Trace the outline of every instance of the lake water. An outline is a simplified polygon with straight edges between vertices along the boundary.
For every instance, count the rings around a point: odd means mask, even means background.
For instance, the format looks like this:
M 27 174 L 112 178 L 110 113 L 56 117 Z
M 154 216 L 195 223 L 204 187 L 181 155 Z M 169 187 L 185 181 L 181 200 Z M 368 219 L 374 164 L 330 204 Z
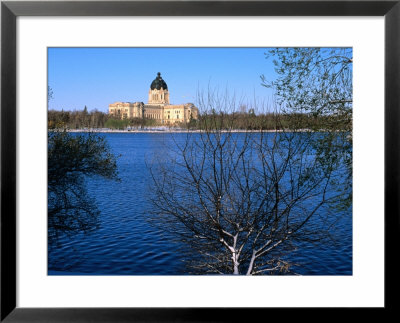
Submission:
M 61 236 L 57 245 L 49 247 L 48 258 L 48 274 L 54 275 L 185 275 L 184 255 L 173 240 L 173 236 L 161 229 L 149 224 L 146 211 L 150 209 L 149 194 L 151 187 L 151 175 L 145 163 L 151 163 L 153 154 L 160 150 L 169 134 L 161 133 L 109 133 L 104 134 L 113 152 L 120 156 L 118 160 L 119 182 L 100 178 L 87 179 L 87 189 L 90 196 L 94 198 L 101 213 L 99 217 L 100 226 L 85 234 L 81 233 L 70 236 Z M 304 243 L 290 258 L 300 265 L 294 269 L 297 273 L 305 275 L 352 275 L 352 218 L 350 210 L 336 223 L 335 243 L 318 244 Z M 186 134 L 174 134 L 179 137 Z

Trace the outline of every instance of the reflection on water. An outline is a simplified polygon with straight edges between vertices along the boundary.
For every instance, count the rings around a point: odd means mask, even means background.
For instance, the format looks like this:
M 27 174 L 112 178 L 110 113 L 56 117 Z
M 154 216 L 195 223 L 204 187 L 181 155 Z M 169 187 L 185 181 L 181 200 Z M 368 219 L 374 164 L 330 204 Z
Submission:
M 121 156 L 118 160 L 118 167 L 120 182 L 99 178 L 87 179 L 87 194 L 95 199 L 99 210 L 99 227 L 85 234 L 81 233 L 71 236 L 60 236 L 57 246 L 49 246 L 48 261 L 49 275 L 67 274 L 114 275 L 184 275 L 183 255 L 179 250 L 179 245 L 173 241 L 173 237 L 159 228 L 149 224 L 146 210 L 150 210 L 149 194 L 151 189 L 151 177 L 145 162 L 150 163 L 153 153 L 164 148 L 165 141 L 173 145 L 168 134 L 154 133 L 115 133 L 113 134 L 104 134 L 113 152 Z M 292 260 L 301 265 L 294 270 L 298 273 L 308 275 L 352 275 L 352 216 L 343 216 L 337 225 L 336 239 L 334 243 L 320 245 L 304 244 L 293 255 Z M 180 137 L 184 138 L 185 134 L 174 135 Z

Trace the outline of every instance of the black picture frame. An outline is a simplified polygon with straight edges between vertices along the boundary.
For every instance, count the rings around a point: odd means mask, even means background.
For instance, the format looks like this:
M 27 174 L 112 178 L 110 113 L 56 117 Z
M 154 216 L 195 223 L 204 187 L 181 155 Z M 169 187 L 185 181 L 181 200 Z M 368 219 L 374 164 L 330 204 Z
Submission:
M 400 143 L 399 138 L 400 126 L 400 0 L 362 1 L 274 1 L 262 0 L 260 1 L 85 1 L 2 1 L 1 6 L 1 295 L 1 322 L 145 322 L 236 321 L 240 315 L 256 318 L 267 314 L 266 310 L 277 312 L 281 315 L 286 315 L 288 309 L 230 308 L 21 308 L 16 307 L 17 292 L 16 287 L 16 166 L 17 162 L 16 149 L 17 128 L 16 123 L 16 19 L 20 16 L 384 16 L 385 22 L 385 193 L 385 307 L 374 311 L 382 320 L 383 311 L 396 311 L 396 293 L 399 281 L 395 262 L 398 257 L 399 235 L 400 222 L 399 217 Z M 302 309 L 290 309 L 297 312 L 295 319 L 299 320 L 304 315 Z M 374 314 L 369 311 L 368 317 L 372 319 Z M 336 315 L 332 310 L 326 309 L 332 315 Z

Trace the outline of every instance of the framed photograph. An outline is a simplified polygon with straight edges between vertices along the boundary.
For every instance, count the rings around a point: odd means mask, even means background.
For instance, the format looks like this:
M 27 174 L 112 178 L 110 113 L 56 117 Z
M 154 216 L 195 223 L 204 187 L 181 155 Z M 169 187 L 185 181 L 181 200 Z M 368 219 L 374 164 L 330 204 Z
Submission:
M 394 263 L 398 242 L 399 103 L 400 9 L 399 1 L 84 1 L 3 1 L 1 7 L 1 73 L 1 161 L 1 320 L 6 322 L 33 321 L 72 322 L 97 321 L 235 321 L 237 314 L 265 315 L 267 310 L 310 308 L 359 308 L 394 309 L 393 289 L 398 284 Z

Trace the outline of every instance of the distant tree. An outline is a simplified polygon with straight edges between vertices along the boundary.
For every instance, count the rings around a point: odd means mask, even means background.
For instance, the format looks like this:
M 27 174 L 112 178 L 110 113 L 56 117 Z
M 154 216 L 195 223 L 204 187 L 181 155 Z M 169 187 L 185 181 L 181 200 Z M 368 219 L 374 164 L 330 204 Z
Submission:
M 49 110 L 48 113 L 48 125 L 49 129 L 81 129 L 89 127 L 92 128 L 104 128 L 105 124 L 110 117 L 106 113 L 96 110 L 88 112 L 86 107 L 86 113 L 84 109 L 80 111 Z
M 93 200 L 88 196 L 85 185 L 85 178 L 89 176 L 100 176 L 109 179 L 117 179 L 117 171 L 116 158 L 110 150 L 104 137 L 92 133 L 82 134 L 71 134 L 65 131 L 48 131 L 48 234 L 49 242 L 56 241 L 60 232 L 67 233 L 71 233 L 79 231 L 87 231 L 97 225 L 97 217 L 99 212 Z
M 85 104 L 84 108 L 81 113 L 81 118 L 80 123 L 81 121 L 81 127 L 90 127 L 90 119 L 87 107 Z
M 146 126 L 150 127 L 155 126 L 159 125 L 158 124 L 157 120 L 151 119 L 144 119 L 143 121 L 143 125 Z
M 123 130 L 124 129 L 130 124 L 130 120 L 128 119 L 124 119 L 110 118 L 105 122 L 105 126 L 106 128 Z
M 104 124 L 106 120 L 106 114 L 95 109 L 96 110 L 91 111 L 89 115 L 90 121 L 90 127 L 93 128 L 100 128 L 104 127 Z
M 197 124 L 198 120 L 193 118 L 193 116 L 192 111 L 189 116 L 189 119 L 186 125 L 188 129 L 195 129 L 197 128 Z

